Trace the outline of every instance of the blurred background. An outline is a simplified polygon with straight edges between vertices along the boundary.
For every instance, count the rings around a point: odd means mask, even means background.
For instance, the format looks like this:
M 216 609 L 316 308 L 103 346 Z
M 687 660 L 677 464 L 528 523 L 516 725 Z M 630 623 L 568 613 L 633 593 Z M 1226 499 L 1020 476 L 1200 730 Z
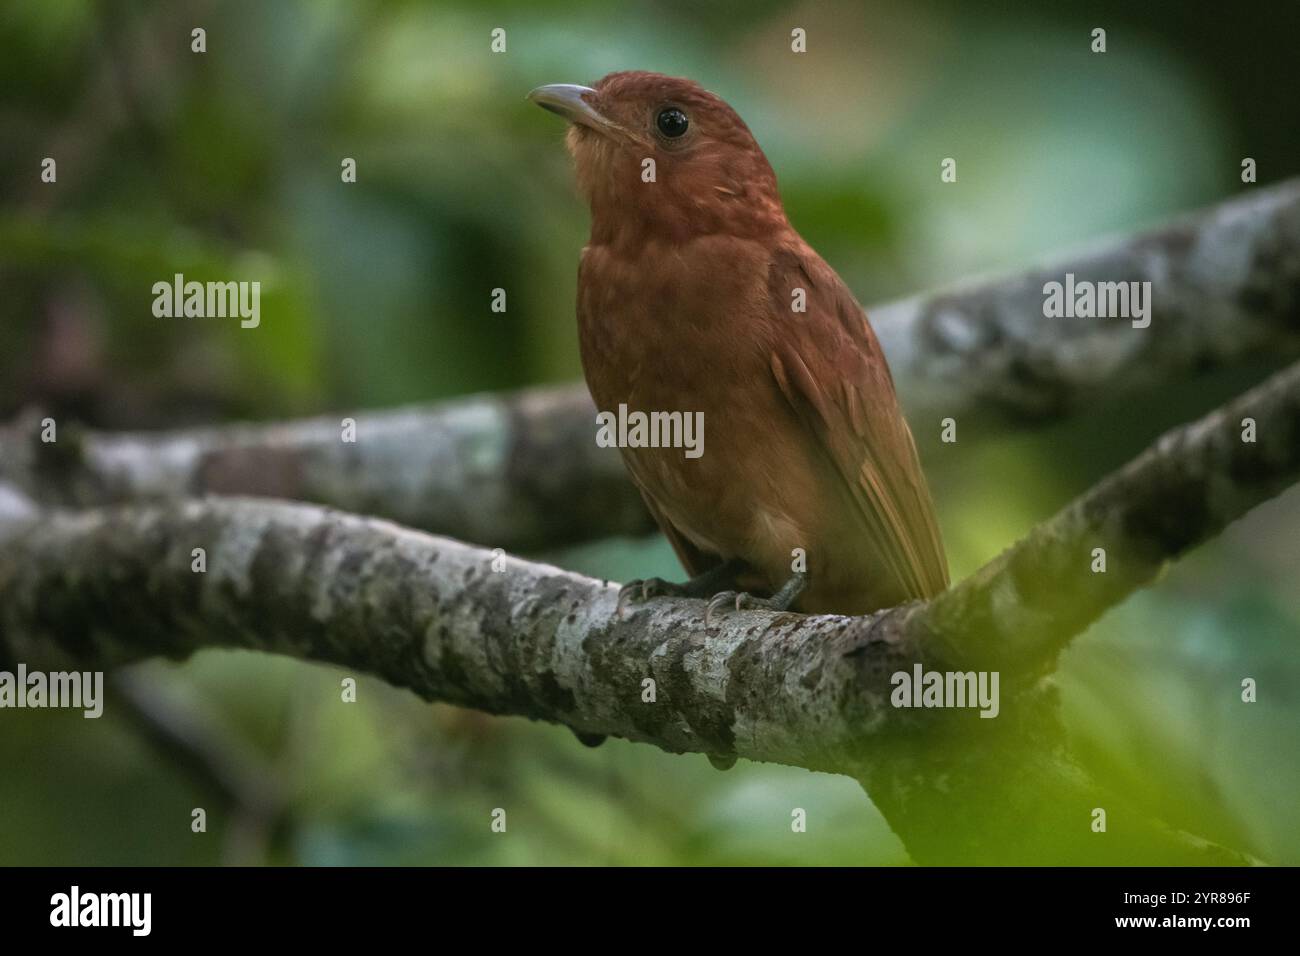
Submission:
M 791 220 L 869 306 L 1148 225 L 1241 192 L 1241 158 L 1257 160 L 1261 186 L 1300 173 L 1300 5 L 1278 2 L 1236 9 L 1179 2 L 1059 4 L 926 2 L 419 2 L 344 0 L 169 2 L 6 0 L 0 7 L 0 420 L 31 406 L 101 429 L 137 429 L 370 408 L 580 377 L 573 314 L 577 259 L 588 225 L 562 148 L 563 123 L 523 101 L 542 82 L 592 82 L 611 70 L 638 68 L 693 76 L 745 116 L 776 169 Z M 853 780 L 743 762 L 721 774 L 700 755 L 674 756 L 616 740 L 589 751 L 563 729 L 434 706 L 363 677 L 357 704 L 341 704 L 337 670 L 239 652 L 206 652 L 183 664 L 148 663 L 135 676 L 190 711 L 275 794 L 261 807 L 224 808 L 181 763 L 159 752 L 112 708 L 97 722 L 68 711 L 4 711 L 0 722 L 0 863 L 905 864 L 906 853 Z M 1081 753 L 1160 817 L 1275 862 L 1300 863 L 1298 720 L 1300 716 L 1300 493 L 1273 500 L 1103 619 L 1071 647 L 1060 671 L 1067 716 Z M 939 448 L 920 436 L 956 578 L 970 572 L 1171 425 L 1200 414 L 1268 373 L 1263 366 L 1174 384 L 1118 406 L 1101 404 L 1067 423 Z M 154 318 L 151 285 L 179 271 L 189 279 L 260 279 L 262 324 Z M 665 543 L 607 541 L 540 557 L 599 577 L 681 576 Z M 958 183 L 940 185 L 939 161 L 957 157 Z M 208 833 L 190 833 L 190 808 L 208 808 Z M 1240 703 L 1240 680 L 1258 679 L 1260 703 Z M 808 53 L 790 53 L 791 28 L 807 30 Z M 1108 53 L 1091 54 L 1089 32 L 1106 28 Z M 791 808 L 807 810 L 808 833 L 791 833 Z M 45 156 L 57 158 L 57 185 L 39 180 Z M 495 807 L 508 810 L 508 834 L 489 830 Z M 357 183 L 340 182 L 343 157 L 357 160 Z M 489 52 L 493 28 L 507 30 L 507 52 Z M 495 287 L 508 290 L 508 312 L 489 310 Z M 190 52 L 193 28 L 207 30 L 207 53 Z

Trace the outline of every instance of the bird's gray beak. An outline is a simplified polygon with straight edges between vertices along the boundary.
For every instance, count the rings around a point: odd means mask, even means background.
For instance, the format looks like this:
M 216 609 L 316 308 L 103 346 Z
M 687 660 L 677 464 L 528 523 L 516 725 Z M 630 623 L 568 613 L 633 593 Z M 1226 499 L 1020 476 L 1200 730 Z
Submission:
M 617 126 L 596 110 L 588 101 L 597 93 L 592 88 L 570 84 L 553 84 L 539 87 L 533 90 L 527 95 L 527 99 L 547 110 L 556 113 L 570 122 L 587 126 L 599 132 L 607 132 Z

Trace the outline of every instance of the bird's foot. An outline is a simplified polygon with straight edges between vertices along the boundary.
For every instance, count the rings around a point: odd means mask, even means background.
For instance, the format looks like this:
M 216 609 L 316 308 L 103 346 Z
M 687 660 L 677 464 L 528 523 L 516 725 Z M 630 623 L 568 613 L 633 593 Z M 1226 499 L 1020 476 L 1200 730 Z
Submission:
M 630 603 L 648 601 L 651 597 L 666 596 L 685 596 L 689 582 L 679 583 L 669 582 L 657 577 L 646 579 L 636 579 L 628 582 L 619 589 L 617 603 L 617 613 L 620 618 L 624 616 L 625 607 Z
M 704 621 L 706 627 L 711 626 L 713 614 L 733 604 L 735 611 L 751 609 L 763 609 L 781 611 L 787 611 L 807 586 L 807 573 L 795 573 L 777 592 L 768 598 L 759 598 L 747 592 L 725 591 L 715 594 L 706 606 Z
M 740 562 L 730 561 L 721 564 L 685 582 L 679 583 L 666 581 L 662 578 L 636 579 L 625 584 L 619 589 L 617 601 L 617 615 L 622 619 L 626 606 L 631 603 L 646 601 L 653 597 L 667 596 L 680 597 L 705 597 L 713 594 L 719 585 L 731 581 L 740 566 Z

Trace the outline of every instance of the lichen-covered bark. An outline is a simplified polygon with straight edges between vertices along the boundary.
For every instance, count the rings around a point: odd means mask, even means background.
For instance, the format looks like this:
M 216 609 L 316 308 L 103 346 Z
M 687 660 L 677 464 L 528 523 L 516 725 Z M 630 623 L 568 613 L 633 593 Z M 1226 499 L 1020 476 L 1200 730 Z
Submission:
M 442 404 L 371 413 L 350 413 L 276 424 L 207 427 L 174 432 L 103 434 L 76 429 L 75 423 L 60 422 L 57 443 L 40 443 L 39 415 L 27 415 L 0 429 L 0 477 L 45 503 L 82 507 L 139 500 L 162 500 L 209 494 L 252 495 L 310 501 L 437 531 L 486 546 L 518 551 L 538 550 L 609 535 L 645 533 L 654 526 L 615 449 L 596 446 L 595 410 L 584 388 L 569 387 L 463 398 Z M 356 442 L 343 441 L 343 418 L 356 420 Z
M 1151 231 L 1104 241 L 1013 276 L 974 281 L 869 311 L 912 422 L 979 417 L 1015 422 L 1057 419 L 1100 397 L 1113 398 L 1205 371 L 1263 358 L 1281 360 L 1300 351 L 1300 179 L 1255 191 Z M 1043 284 L 1063 281 L 1068 271 L 1080 282 L 1151 282 L 1152 323 L 1142 330 L 1121 318 L 1045 318 Z
M 616 587 L 550 567 L 500 557 L 487 551 L 373 520 L 309 506 L 253 499 L 211 499 L 48 515 L 0 529 L 0 634 L 16 658 L 37 659 L 53 649 L 112 665 L 152 655 L 183 656 L 203 646 L 241 647 L 319 660 L 374 674 L 432 700 L 564 723 L 578 730 L 651 742 L 667 749 L 744 756 L 833 769 L 844 762 L 851 747 L 887 720 L 888 674 L 918 656 L 858 619 L 750 613 L 735 614 L 705 633 L 701 602 L 656 601 L 620 620 L 614 613 Z M 195 547 L 206 551 L 207 572 L 191 571 Z M 643 701 L 644 679 L 655 680 L 654 703 Z
M 1300 180 L 1245 195 L 1152 232 L 1113 240 L 1024 273 L 985 280 L 869 310 L 909 417 L 917 431 L 935 429 L 942 418 L 1046 421 L 1069 413 L 1104 393 L 1109 399 L 1209 369 L 1263 359 L 1278 360 L 1300 351 Z M 615 451 L 596 447 L 594 409 L 583 385 L 463 399 L 446 404 L 356 415 L 357 443 L 342 443 L 338 416 L 272 425 L 243 425 L 144 435 L 64 434 L 57 446 L 41 446 L 32 420 L 22 420 L 0 429 L 0 476 L 43 501 L 80 506 L 211 493 L 261 495 L 305 500 L 381 517 L 492 547 L 526 551 L 650 529 L 652 524 Z M 1062 280 L 1069 271 L 1080 280 L 1152 282 L 1153 317 L 1149 329 L 1136 329 L 1125 319 L 1045 319 L 1042 284 Z

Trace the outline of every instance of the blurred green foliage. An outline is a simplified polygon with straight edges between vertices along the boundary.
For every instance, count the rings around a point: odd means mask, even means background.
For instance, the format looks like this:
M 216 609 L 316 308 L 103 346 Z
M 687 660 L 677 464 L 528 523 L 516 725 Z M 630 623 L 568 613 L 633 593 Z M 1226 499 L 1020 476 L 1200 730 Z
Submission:
M 1300 173 L 1295 3 L 1231 10 L 1172 2 L 1079 4 L 915 2 L 408 2 L 5 0 L 0 14 L 0 416 L 34 404 L 103 428 L 150 427 L 385 405 L 578 377 L 572 298 L 587 216 L 573 190 L 559 122 L 524 103 L 527 90 L 544 82 L 589 82 L 614 69 L 645 68 L 690 75 L 725 96 L 749 122 L 777 170 L 791 219 L 868 304 L 958 280 L 1224 198 L 1240 190 L 1241 157 L 1255 157 L 1263 184 Z M 357 705 L 339 703 L 339 672 L 238 653 L 206 653 L 183 665 L 147 664 L 148 675 L 200 703 L 216 731 L 255 750 L 288 796 L 281 815 L 260 828 L 229 813 L 118 719 L 25 710 L 0 716 L 0 863 L 561 863 L 903 863 L 907 855 L 852 780 L 745 763 L 722 775 L 699 756 L 671 756 L 615 740 L 589 751 L 563 729 L 428 706 L 366 678 Z M 1300 764 L 1295 747 L 1300 497 L 1293 493 L 1267 505 L 1091 629 L 1066 655 L 1060 676 L 1080 751 L 1158 814 L 1276 861 L 1300 862 L 1294 807 Z M 970 571 L 1160 432 L 1251 383 L 1263 368 L 1170 387 L 1050 429 L 967 440 L 956 468 L 926 452 L 956 575 Z M 188 278 L 261 279 L 263 324 L 154 318 L 151 285 L 181 271 Z M 604 578 L 679 574 L 664 543 L 610 541 L 544 557 Z M 191 807 L 210 807 L 208 834 L 190 834 Z M 1243 676 L 1260 680 L 1260 704 L 1238 702 Z M 942 157 L 958 157 L 958 184 L 939 184 Z M 1089 53 L 1088 31 L 1107 27 L 1109 53 Z M 809 53 L 789 53 L 791 26 L 808 30 Z M 43 157 L 58 159 L 57 185 L 38 180 Z M 489 32 L 507 28 L 508 53 L 489 53 Z M 791 808 L 808 810 L 808 833 L 790 833 Z M 489 832 L 494 807 L 508 810 L 507 835 Z M 207 29 L 207 53 L 190 53 L 190 29 Z M 342 158 L 357 159 L 358 183 L 340 182 Z M 508 312 L 489 312 L 494 287 L 508 290 Z

